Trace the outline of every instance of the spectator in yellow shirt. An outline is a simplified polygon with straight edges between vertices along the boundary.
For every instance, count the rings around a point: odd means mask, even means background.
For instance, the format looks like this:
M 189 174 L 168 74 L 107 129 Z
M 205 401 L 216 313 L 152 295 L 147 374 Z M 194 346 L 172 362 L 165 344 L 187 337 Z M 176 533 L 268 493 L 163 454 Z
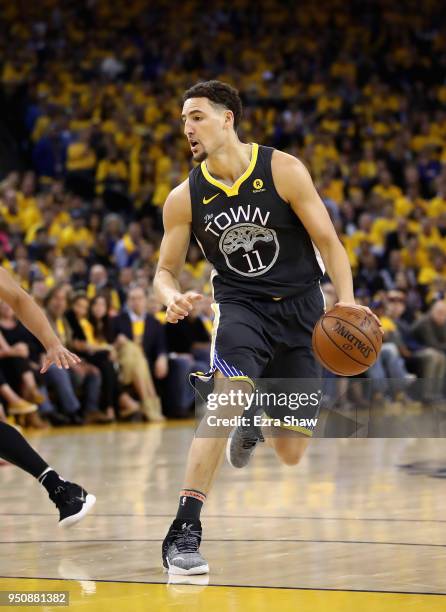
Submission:
M 373 188 L 373 193 L 376 193 L 384 199 L 389 199 L 393 201 L 402 196 L 402 192 L 400 188 L 393 184 L 393 178 L 391 174 L 388 170 L 382 170 L 379 174 L 379 181 L 377 185 Z
M 66 186 L 68 190 L 73 192 L 86 199 L 92 198 L 94 194 L 94 172 L 96 164 L 96 155 L 90 144 L 91 133 L 90 129 L 85 129 L 80 132 L 79 139 L 69 145 L 67 149 L 66 170 Z
M 109 211 L 124 213 L 131 210 L 131 203 L 128 194 L 128 186 L 129 176 L 127 164 L 120 156 L 118 150 L 115 145 L 109 145 L 108 152 L 106 158 L 100 161 L 97 168 L 96 177 L 96 193 L 103 196 L 105 203 Z
M 89 250 L 94 243 L 94 237 L 87 226 L 85 212 L 80 209 L 75 209 L 71 211 L 72 223 L 63 229 L 59 237 L 58 246 L 62 251 L 69 246 L 74 245 L 78 247 L 83 257 L 88 257 Z
M 421 285 L 428 285 L 440 278 L 446 281 L 446 258 L 444 254 L 439 251 L 435 250 L 431 258 L 431 263 L 423 267 L 420 271 L 418 278 L 418 283 Z

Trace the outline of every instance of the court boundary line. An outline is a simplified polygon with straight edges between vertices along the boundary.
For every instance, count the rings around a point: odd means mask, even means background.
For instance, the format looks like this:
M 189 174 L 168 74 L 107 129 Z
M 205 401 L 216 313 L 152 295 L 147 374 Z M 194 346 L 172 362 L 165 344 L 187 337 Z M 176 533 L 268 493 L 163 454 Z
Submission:
M 446 596 L 446 592 L 428 592 L 406 591 L 388 591 L 384 590 L 352 589 L 328 588 L 319 587 L 315 588 L 311 587 L 271 586 L 246 585 L 232 584 L 207 584 L 206 587 L 252 588 L 263 589 L 275 589 L 297 591 L 338 592 L 353 593 L 375 593 L 401 595 Z M 55 580 L 65 582 L 82 582 L 87 580 L 92 582 L 118 584 L 144 584 L 163 585 L 167 586 L 171 583 L 166 582 L 154 581 L 122 580 L 71 578 L 67 579 L 58 577 L 54 578 L 44 577 L 16 576 L 6 576 L 0 575 L 0 580 L 4 579 L 9 580 Z M 181 586 L 198 586 L 194 584 L 181 584 Z
M 353 540 L 331 540 L 297 539 L 264 539 L 240 538 L 224 539 L 206 538 L 205 542 L 219 543 L 226 542 L 240 542 L 263 543 L 301 543 L 324 544 L 355 544 L 376 545 L 399 546 L 434 547 L 446 548 L 446 543 L 442 544 L 415 543 L 405 542 L 388 542 Z M 135 542 L 147 543 L 150 542 L 162 542 L 164 538 L 140 538 L 136 539 L 88 539 L 84 540 L 80 539 L 72 540 L 36 540 L 14 541 L 4 541 L 0 540 L 0 544 L 38 544 L 89 543 L 112 543 Z
M 392 518 L 358 517 L 323 517 L 301 516 L 240 515 L 239 515 L 205 515 L 204 518 L 226 519 L 244 519 L 293 520 L 348 521 L 388 522 L 409 522 L 432 523 L 446 523 L 446 519 L 414 519 Z M 116 514 L 98 513 L 94 512 L 90 517 L 129 517 L 168 518 L 172 517 L 172 513 L 166 514 L 160 514 L 154 513 L 140 514 L 122 513 Z M 54 516 L 54 513 L 0 513 L 0 517 L 15 516 L 35 517 L 42 516 Z

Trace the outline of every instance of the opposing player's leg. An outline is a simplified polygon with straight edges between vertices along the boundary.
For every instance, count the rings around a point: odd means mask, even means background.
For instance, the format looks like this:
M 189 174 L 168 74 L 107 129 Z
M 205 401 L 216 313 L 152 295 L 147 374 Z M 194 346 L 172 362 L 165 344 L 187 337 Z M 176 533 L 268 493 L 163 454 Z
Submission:
M 190 575 L 206 573 L 210 570 L 208 564 L 199 551 L 202 534 L 200 515 L 204 503 L 210 491 L 223 457 L 228 434 L 230 430 L 226 424 L 218 425 L 220 419 L 226 419 L 242 414 L 244 405 L 242 398 L 251 393 L 251 383 L 241 380 L 231 380 L 218 371 L 215 374 L 214 393 L 216 406 L 212 413 L 212 422 L 208 419 L 210 413 L 206 412 L 196 432 L 189 451 L 183 488 L 180 492 L 178 511 L 175 519 L 171 525 L 162 545 L 163 566 L 172 574 Z M 232 392 L 234 398 L 241 398 L 235 403 L 228 406 L 226 401 L 220 401 L 221 396 L 230 397 Z
M 60 517 L 59 526 L 68 527 L 78 522 L 88 513 L 95 503 L 96 499 L 94 495 L 88 493 L 79 485 L 63 480 L 53 468 L 49 467 L 42 457 L 32 448 L 21 434 L 13 427 L 6 423 L 0 422 L 0 457 L 6 460 L 32 475 L 45 487 L 51 499 L 58 509 Z

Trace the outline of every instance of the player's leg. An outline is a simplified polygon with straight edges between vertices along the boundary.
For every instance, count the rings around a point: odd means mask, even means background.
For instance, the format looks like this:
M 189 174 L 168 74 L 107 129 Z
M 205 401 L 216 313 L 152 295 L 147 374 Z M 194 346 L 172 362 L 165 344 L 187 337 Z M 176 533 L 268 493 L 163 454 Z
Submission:
M 303 392 L 318 392 L 319 387 L 320 370 L 312 351 L 312 333 L 314 326 L 324 309 L 324 301 L 320 288 L 316 287 L 304 296 L 286 299 L 273 304 L 264 303 L 264 317 L 268 322 L 268 328 L 276 343 L 273 355 L 262 373 L 262 379 L 258 381 L 256 396 L 261 398 L 251 411 L 252 422 L 246 427 L 239 427 L 232 433 L 227 446 L 227 455 L 229 463 L 234 467 L 240 468 L 247 465 L 258 442 L 265 440 L 275 451 L 279 459 L 287 465 L 296 465 L 302 457 L 308 445 L 314 426 L 304 427 L 300 426 L 282 427 L 260 427 L 255 420 L 256 416 L 280 419 L 291 411 L 280 408 L 269 410 L 267 405 L 262 401 L 260 391 L 265 391 L 277 397 L 280 393 Z M 305 410 L 307 419 L 318 418 L 319 401 L 314 410 L 310 407 Z
M 277 418 L 282 422 L 281 426 L 270 426 L 262 427 L 262 433 L 266 443 L 274 450 L 279 460 L 286 465 L 293 466 L 300 462 L 309 444 L 315 427 L 319 412 L 321 396 L 320 392 L 321 386 L 319 376 L 319 369 L 311 349 L 307 347 L 282 347 L 277 353 L 274 359 L 266 371 L 265 377 L 270 378 L 275 397 L 282 395 L 294 399 L 303 394 L 305 398 L 302 405 L 295 405 L 291 407 L 289 402 L 283 409 L 274 406 L 266 411 L 266 416 Z M 291 424 L 286 425 L 286 416 Z M 290 377 L 296 372 L 296 378 Z M 294 424 L 298 422 L 303 424 Z
M 256 319 L 256 314 L 249 308 L 239 304 L 225 304 L 215 309 L 216 313 L 211 351 L 211 367 L 208 377 L 214 375 L 214 388 L 215 408 L 210 415 L 208 410 L 198 428 L 189 452 L 184 487 L 180 494 L 180 501 L 177 516 L 163 543 L 163 563 L 170 573 L 195 574 L 208 571 L 207 563 L 201 556 L 198 549 L 201 541 L 200 511 L 209 492 L 223 456 L 226 443 L 231 427 L 216 424 L 215 419 L 241 415 L 244 409 L 244 401 L 252 392 L 252 381 L 248 377 L 255 377 L 262 371 L 269 356 L 264 344 L 261 321 Z M 232 406 L 222 401 L 232 392 L 236 401 Z
M 67 527 L 81 520 L 93 506 L 96 500 L 95 496 L 87 493 L 80 485 L 63 480 L 53 468 L 49 467 L 42 457 L 32 448 L 21 434 L 13 427 L 6 423 L 0 422 L 0 456 L 36 478 L 46 489 L 50 498 L 58 508 L 60 515 L 59 526 Z
M 240 392 L 241 399 L 252 393 L 252 387 L 249 382 L 230 380 L 217 371 L 215 376 L 214 393 L 216 407 L 212 411 L 212 422 L 208 419 L 210 412 L 206 412 L 196 432 L 188 454 L 183 488 L 180 492 L 179 504 L 176 517 L 172 524 L 164 541 L 162 549 L 164 567 L 172 574 L 197 574 L 209 572 L 209 567 L 199 550 L 202 532 L 200 514 L 222 461 L 230 426 L 218 425 L 219 419 L 226 419 L 242 414 L 244 406 L 244 400 L 229 406 L 219 400 L 222 395 L 236 398 Z

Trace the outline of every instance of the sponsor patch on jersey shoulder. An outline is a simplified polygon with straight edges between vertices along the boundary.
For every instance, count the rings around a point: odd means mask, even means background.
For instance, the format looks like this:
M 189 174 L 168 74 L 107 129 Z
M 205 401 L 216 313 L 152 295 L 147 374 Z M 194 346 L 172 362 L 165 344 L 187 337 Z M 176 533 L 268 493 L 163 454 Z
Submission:
M 257 193 L 266 191 L 266 190 L 263 186 L 264 184 L 262 179 L 256 178 L 258 179 L 254 179 L 253 184 L 252 184 L 254 188 L 252 191 L 254 192 L 252 193 Z

